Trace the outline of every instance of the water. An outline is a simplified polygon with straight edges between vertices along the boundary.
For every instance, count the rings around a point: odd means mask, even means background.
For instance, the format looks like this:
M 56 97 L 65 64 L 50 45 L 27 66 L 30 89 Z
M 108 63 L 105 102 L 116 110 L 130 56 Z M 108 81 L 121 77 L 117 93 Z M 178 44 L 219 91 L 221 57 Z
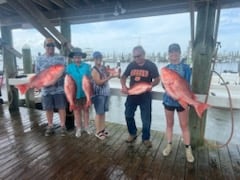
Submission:
M 238 64 L 237 62 L 234 62 L 230 63 L 216 63 L 215 66 L 215 71 L 221 74 L 221 73 L 226 72 L 233 72 L 237 73 L 238 71 Z
M 221 74 L 221 73 L 226 72 L 238 72 L 238 62 L 225 62 L 223 63 L 216 63 L 215 66 L 215 71 Z M 19 69 L 23 69 L 23 60 L 18 58 L 17 61 L 17 65 Z M 156 63 L 156 64 L 158 68 L 159 69 L 169 63 L 157 62 Z M 118 62 L 112 62 L 114 63 L 108 62 L 106 62 L 105 65 L 110 65 L 110 67 L 116 67 L 117 63 Z M 128 63 L 122 63 L 120 64 L 122 71 L 127 67 Z M 0 70 L 3 70 L 3 62 L 4 61 L 0 60 Z M 88 61 L 86 62 L 92 65 L 94 64 L 91 60 L 91 62 Z M 35 58 L 33 56 L 33 62 Z
M 230 63 L 216 63 L 214 69 L 214 70 L 220 74 L 226 72 L 233 73 L 237 73 L 238 71 L 238 62 L 234 62 Z M 168 64 L 169 63 L 160 62 L 156 62 L 158 63 L 154 63 L 157 65 L 158 69 L 160 69 Z M 125 70 L 128 64 L 129 63 L 121 63 L 120 66 L 122 70 L 122 72 Z M 110 67 L 116 67 L 117 63 L 106 62 L 105 65 L 110 65 Z M 92 65 L 93 65 L 93 62 L 87 62 Z

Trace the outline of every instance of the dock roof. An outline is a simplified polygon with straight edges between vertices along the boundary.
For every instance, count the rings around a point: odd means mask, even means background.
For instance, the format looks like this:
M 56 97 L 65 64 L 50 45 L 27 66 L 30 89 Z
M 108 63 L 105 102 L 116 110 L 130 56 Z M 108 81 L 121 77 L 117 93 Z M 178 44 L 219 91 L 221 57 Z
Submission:
M 127 0 L 129 1 L 123 0 L 0 0 L 0 26 L 10 26 L 13 28 L 20 28 L 29 27 L 28 24 L 32 24 L 32 21 L 39 21 L 41 16 L 46 17 L 51 23 L 55 25 L 59 25 L 63 19 L 71 24 L 77 24 L 102 21 L 124 19 L 142 17 L 160 15 L 173 14 L 180 13 L 189 12 L 193 6 L 195 7 L 199 5 L 203 2 L 218 2 L 222 8 L 229 8 L 240 7 L 240 1 L 238 0 L 166 0 Z

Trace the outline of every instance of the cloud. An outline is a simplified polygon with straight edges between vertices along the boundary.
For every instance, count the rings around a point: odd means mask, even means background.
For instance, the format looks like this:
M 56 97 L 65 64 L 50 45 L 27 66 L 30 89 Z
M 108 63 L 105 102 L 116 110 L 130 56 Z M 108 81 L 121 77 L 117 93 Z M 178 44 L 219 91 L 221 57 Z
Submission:
M 190 18 L 188 14 L 179 14 L 177 15 L 159 16 L 151 17 L 139 18 L 124 20 L 103 22 L 93 23 L 86 24 L 78 26 L 79 25 L 72 26 L 72 35 L 73 39 L 72 41 L 74 45 L 84 47 L 88 46 L 98 50 L 119 52 L 120 53 L 124 51 L 131 52 L 132 48 L 136 45 L 140 44 L 144 46 L 147 51 L 166 51 L 168 44 L 173 42 L 177 42 L 181 43 L 185 45 L 188 44 L 189 38 L 190 26 L 188 21 L 185 20 Z M 182 25 L 178 25 L 178 23 L 183 21 L 188 22 L 188 23 Z
M 147 53 L 158 52 L 166 52 L 169 44 L 173 42 L 176 42 L 180 44 L 183 52 L 186 51 L 190 40 L 190 17 L 189 13 L 184 13 L 182 14 L 175 14 L 169 15 L 139 18 L 111 21 L 73 25 L 71 26 L 72 34 L 72 42 L 73 46 L 77 46 L 83 49 L 88 48 L 95 50 L 99 50 L 105 53 L 113 53 L 111 52 L 120 53 L 124 52 L 126 53 L 130 53 L 133 47 L 139 44 L 143 45 Z M 240 8 L 234 8 L 232 9 L 225 9 L 221 11 L 221 14 L 219 27 L 218 40 L 221 41 L 224 51 L 240 50 L 240 43 L 237 37 L 239 37 L 240 21 Z M 13 31 L 14 47 L 20 51 L 24 44 L 28 44 L 32 50 L 32 54 L 35 55 L 39 52 L 44 52 L 43 43 L 44 37 L 34 29 L 26 30 L 22 30 L 18 29 Z

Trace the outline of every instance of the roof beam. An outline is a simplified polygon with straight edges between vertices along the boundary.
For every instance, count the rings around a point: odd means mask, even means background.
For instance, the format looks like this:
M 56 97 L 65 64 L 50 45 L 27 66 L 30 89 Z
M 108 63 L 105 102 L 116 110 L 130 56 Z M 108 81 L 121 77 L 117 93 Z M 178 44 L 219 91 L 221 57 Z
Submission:
M 77 9 L 81 7 L 79 3 L 77 2 L 79 1 L 73 0 L 64 0 L 65 4 L 66 3 L 71 7 L 75 9 Z
M 94 4 L 88 0 L 83 0 L 85 4 L 88 4 L 86 5 L 94 7 Z
M 27 2 L 29 3 L 24 2 L 24 0 L 18 0 L 19 3 L 29 12 L 30 16 L 32 16 L 35 20 L 36 21 L 48 31 L 54 36 L 56 37 L 59 42 L 63 45 L 68 43 L 68 40 L 54 27 L 51 23 L 43 14 L 36 6 L 35 4 L 30 1 Z
M 2 5 L 1 4 L 0 9 L 1 9 L 5 11 L 10 13 L 14 13 L 15 11 L 10 7 L 6 4 Z
M 7 3 L 7 0 L 0 0 L 0 4 L 2 4 Z
M 69 6 L 64 2 L 65 1 L 60 0 L 49 0 L 56 5 L 61 8 L 65 8 Z
M 51 35 L 45 28 L 38 23 L 37 22 L 33 17 L 28 14 L 25 8 L 20 5 L 18 1 L 14 0 L 8 0 L 8 4 L 13 8 L 24 18 L 34 26 L 43 36 L 47 37 L 51 37 L 55 39 L 57 39 Z M 57 47 L 60 49 L 61 46 L 59 42 L 57 41 L 56 40 Z
M 33 0 L 34 3 L 38 4 L 44 8 L 48 10 L 49 10 L 53 9 L 53 5 L 47 0 Z

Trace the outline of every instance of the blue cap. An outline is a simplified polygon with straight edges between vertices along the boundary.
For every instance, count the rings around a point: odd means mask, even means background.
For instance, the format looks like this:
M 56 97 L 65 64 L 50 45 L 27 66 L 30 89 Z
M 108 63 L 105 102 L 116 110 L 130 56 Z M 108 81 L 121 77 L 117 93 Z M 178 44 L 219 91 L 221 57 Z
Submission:
M 175 43 L 174 43 L 170 45 L 169 46 L 168 52 L 181 52 L 181 49 L 179 44 Z
M 96 51 L 93 53 L 93 58 L 96 59 L 102 58 L 104 56 L 100 53 L 102 52 Z

